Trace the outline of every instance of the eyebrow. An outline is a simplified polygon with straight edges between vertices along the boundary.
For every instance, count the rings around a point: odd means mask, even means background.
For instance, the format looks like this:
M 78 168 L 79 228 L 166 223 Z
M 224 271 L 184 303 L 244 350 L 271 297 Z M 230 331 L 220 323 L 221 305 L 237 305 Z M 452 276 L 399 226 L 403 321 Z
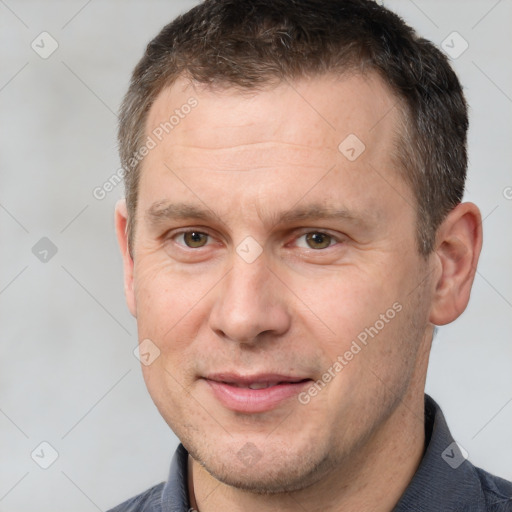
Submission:
M 323 220 L 344 220 L 367 228 L 370 216 L 353 212 L 347 209 L 330 207 L 323 204 L 315 203 L 278 213 L 270 216 L 269 221 L 270 225 L 275 225 L 290 224 L 302 221 Z M 145 216 L 150 225 L 158 225 L 171 220 L 190 220 L 215 221 L 225 224 L 220 216 L 208 208 L 185 203 L 169 203 L 160 201 L 150 206 L 146 212 Z
M 157 224 L 164 221 L 176 219 L 177 220 L 189 219 L 210 220 L 215 217 L 217 217 L 211 210 L 193 205 L 182 203 L 176 203 L 158 202 L 151 205 L 145 213 L 147 220 L 151 223 Z

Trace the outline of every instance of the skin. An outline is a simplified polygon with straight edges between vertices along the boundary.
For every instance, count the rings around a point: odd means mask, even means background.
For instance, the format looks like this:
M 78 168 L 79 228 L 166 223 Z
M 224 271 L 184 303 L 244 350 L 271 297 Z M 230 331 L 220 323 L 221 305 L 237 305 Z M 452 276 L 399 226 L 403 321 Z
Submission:
M 449 323 L 461 314 L 468 302 L 482 240 L 480 213 L 475 205 L 464 202 L 451 211 L 439 229 L 433 253 L 427 259 L 417 252 L 415 196 L 400 176 L 392 152 L 400 124 L 395 98 L 376 75 L 337 77 L 326 75 L 249 93 L 230 89 L 210 89 L 181 79 L 159 95 L 148 116 L 148 134 L 193 95 L 199 103 L 144 159 L 140 184 L 133 254 L 130 258 L 126 235 L 127 212 L 123 201 L 116 208 L 116 230 L 124 260 L 125 290 L 129 309 L 137 319 L 139 340 L 150 339 L 160 349 L 160 357 L 143 369 L 146 386 L 163 417 L 189 451 L 189 484 L 191 505 L 202 512 L 219 510 L 242 511 L 389 511 L 396 504 L 414 474 L 424 451 L 423 394 L 433 327 Z M 372 326 L 397 302 L 402 309 L 305 405 L 293 397 L 271 411 L 250 414 L 234 412 L 220 404 L 202 377 L 212 372 L 235 372 L 242 375 L 273 372 L 319 379 L 365 328 Z M 310 215 L 293 221 L 277 221 L 280 214 L 313 205 L 348 210 L 349 217 L 324 219 Z M 164 217 L 147 213 L 178 202 L 208 209 L 211 219 Z M 354 161 L 349 161 L 337 147 L 352 132 L 365 144 L 365 151 Z M 248 235 L 256 240 L 263 252 L 250 264 L 235 249 Z M 186 247 L 190 240 L 177 232 L 186 229 L 207 234 L 202 247 Z M 249 465 L 238 455 L 247 442 L 255 445 L 259 459 Z M 320 232 L 331 236 L 314 238 L 324 243 L 311 247 L 307 234 Z

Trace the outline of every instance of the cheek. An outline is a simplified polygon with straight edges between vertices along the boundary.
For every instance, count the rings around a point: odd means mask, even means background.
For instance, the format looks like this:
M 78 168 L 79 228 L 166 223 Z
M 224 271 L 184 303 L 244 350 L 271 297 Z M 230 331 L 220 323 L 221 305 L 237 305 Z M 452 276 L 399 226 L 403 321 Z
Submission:
M 174 386 L 172 376 L 187 386 L 193 378 L 194 364 L 198 357 L 200 339 L 199 330 L 204 329 L 211 307 L 210 295 L 221 278 L 223 273 L 205 271 L 198 266 L 193 270 L 184 270 L 177 265 L 170 264 L 168 259 L 155 256 L 141 258 L 135 272 L 135 290 L 137 305 L 137 324 L 139 341 L 150 339 L 160 349 L 160 356 L 151 366 L 143 367 L 148 385 L 156 379 L 155 386 L 162 386 L 162 379 L 168 380 L 170 386 Z
M 169 263 L 168 259 L 148 256 L 142 259 L 136 264 L 134 274 L 134 287 L 137 304 L 137 320 L 140 330 L 147 330 L 161 339 L 171 329 L 180 325 L 180 320 L 185 318 L 200 302 L 211 286 L 207 277 L 198 275 L 198 271 L 194 273 L 180 271 L 176 266 Z
M 150 365 L 142 364 L 143 377 L 152 398 L 162 415 L 167 421 L 174 416 L 169 411 L 174 411 L 177 416 L 184 406 L 184 399 L 187 395 L 186 389 L 190 385 L 193 368 L 190 364 L 195 346 L 193 342 L 197 337 L 197 331 L 199 327 L 198 316 L 204 314 L 204 306 L 200 299 L 208 292 L 209 283 L 196 277 L 179 272 L 176 267 L 154 256 L 148 256 L 140 259 L 135 269 L 134 280 L 137 305 L 137 325 L 139 342 L 149 340 L 157 346 L 158 356 Z
M 377 269 L 372 273 L 358 271 L 354 267 L 326 280 L 326 287 L 319 286 L 316 292 L 303 297 L 330 331 L 328 336 L 319 336 L 318 322 L 309 324 L 317 345 L 322 350 L 323 370 L 320 387 L 328 381 L 330 392 L 319 394 L 314 406 L 346 414 L 347 407 L 356 410 L 377 410 L 387 399 L 385 395 L 387 389 L 403 390 L 409 381 L 415 365 L 416 351 L 425 328 L 425 301 L 416 293 L 411 294 L 414 285 L 404 278 L 406 268 L 386 271 Z M 344 405 L 340 409 L 340 399 Z
M 397 306 L 393 309 L 394 304 L 400 301 L 400 297 L 403 293 L 400 285 L 384 272 L 365 272 L 353 266 L 343 268 L 320 279 L 316 279 L 313 287 L 311 281 L 296 288 L 300 291 L 297 294 L 303 302 L 312 312 L 312 321 L 328 330 L 329 334 L 322 343 L 326 352 L 331 358 L 335 358 L 349 348 L 352 341 L 358 339 L 363 339 L 369 336 L 367 330 L 373 327 L 376 323 L 379 331 L 383 330 L 383 321 L 380 315 L 384 315 L 386 321 L 385 328 L 395 319 Z M 315 329 L 314 324 L 310 322 L 310 328 Z

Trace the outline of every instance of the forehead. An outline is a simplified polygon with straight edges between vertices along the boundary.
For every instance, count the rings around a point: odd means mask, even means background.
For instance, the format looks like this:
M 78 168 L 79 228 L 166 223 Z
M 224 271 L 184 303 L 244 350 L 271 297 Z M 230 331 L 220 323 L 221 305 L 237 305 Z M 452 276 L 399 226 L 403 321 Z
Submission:
M 228 189 L 235 191 L 238 203 L 250 204 L 273 215 L 272 207 L 287 208 L 310 186 L 309 198 L 316 203 L 323 197 L 329 196 L 334 207 L 343 194 L 343 206 L 378 213 L 390 191 L 403 197 L 410 194 L 396 171 L 394 153 L 400 122 L 400 112 L 396 98 L 376 74 L 348 74 L 344 76 L 327 75 L 278 84 L 258 90 L 238 90 L 234 88 L 214 88 L 192 83 L 182 78 L 159 94 L 148 115 L 145 135 L 155 140 L 155 146 L 144 159 L 140 184 L 140 201 L 146 209 L 153 203 L 162 203 L 187 195 L 196 205 L 201 197 L 211 203 Z M 227 200 L 218 206 L 227 210 L 234 205 Z M 387 182 L 393 184 L 383 193 L 379 190 Z
M 146 125 L 146 131 L 149 135 L 160 127 L 164 129 L 164 146 L 169 153 L 174 147 L 191 146 L 192 139 L 198 142 L 197 147 L 218 149 L 272 141 L 297 145 L 305 149 L 323 149 L 337 153 L 339 144 L 347 135 L 356 134 L 369 149 L 378 150 L 388 142 L 393 142 L 393 137 L 399 125 L 399 112 L 397 99 L 376 73 L 360 74 L 348 73 L 342 76 L 329 74 L 293 81 L 286 81 L 256 90 L 195 84 L 181 77 L 171 86 L 160 92 L 150 110 Z M 189 103 L 195 104 L 194 108 L 189 108 Z

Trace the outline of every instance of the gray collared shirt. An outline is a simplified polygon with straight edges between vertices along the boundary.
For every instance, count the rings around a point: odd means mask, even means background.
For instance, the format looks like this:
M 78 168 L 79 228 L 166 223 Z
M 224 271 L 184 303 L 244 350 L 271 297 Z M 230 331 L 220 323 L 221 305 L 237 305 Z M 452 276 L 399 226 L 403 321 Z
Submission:
M 466 460 L 451 435 L 442 412 L 433 399 L 425 394 L 425 418 L 426 450 L 417 471 L 393 512 L 512 512 L 512 483 L 490 474 L 476 467 Z M 180 443 L 173 457 L 167 482 L 158 485 L 110 510 L 109 512 L 194 512 L 190 506 L 187 479 L 187 470 L 188 452 Z

